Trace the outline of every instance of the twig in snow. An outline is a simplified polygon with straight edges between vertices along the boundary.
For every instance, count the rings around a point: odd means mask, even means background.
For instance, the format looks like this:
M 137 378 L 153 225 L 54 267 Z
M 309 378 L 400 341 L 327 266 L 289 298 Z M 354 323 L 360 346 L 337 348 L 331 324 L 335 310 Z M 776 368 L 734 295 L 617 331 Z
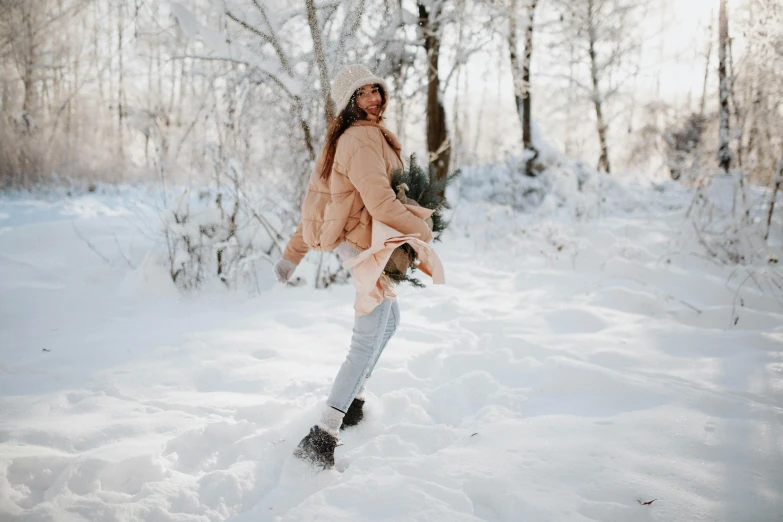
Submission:
M 97 250 L 95 246 L 88 240 L 83 236 L 81 235 L 76 226 L 74 221 L 71 221 L 75 233 L 79 239 L 86 243 L 89 248 L 105 262 L 111 266 L 111 261 L 105 256 Z
M 741 290 L 747 281 L 753 277 L 753 272 L 750 272 L 748 275 L 738 287 L 736 291 L 733 299 L 732 314 L 732 318 L 733 325 L 737 325 L 739 318 L 737 314 L 736 315 L 737 301 L 738 297 Z
M 691 309 L 695 312 L 700 315 L 702 314 L 702 310 L 682 299 L 658 288 L 650 284 L 635 278 L 631 277 L 621 277 L 612 279 L 625 279 L 630 280 L 647 287 L 658 291 L 668 298 L 676 300 L 685 306 Z
M 698 315 L 702 314 L 702 310 L 694 306 L 683 300 L 669 294 L 666 294 L 670 297 L 676 299 L 684 305 L 689 308 L 696 312 Z
M 131 262 L 128 258 L 123 252 L 118 240 L 116 234 L 113 234 L 113 237 L 118 250 L 121 256 L 125 261 L 128 266 L 131 270 L 135 270 L 136 268 Z
M 673 257 L 678 256 L 693 256 L 708 262 L 715 266 L 720 268 L 724 268 L 724 265 L 723 265 L 714 259 L 699 253 L 693 252 L 675 252 L 671 253 L 666 253 L 660 256 L 655 264 L 660 264 L 663 259 L 666 258 L 668 264 Z
M 712 250 L 708 243 L 706 241 L 698 228 L 695 223 L 692 222 L 693 228 L 697 235 L 698 239 L 700 243 L 713 257 L 717 258 L 718 256 L 716 252 Z

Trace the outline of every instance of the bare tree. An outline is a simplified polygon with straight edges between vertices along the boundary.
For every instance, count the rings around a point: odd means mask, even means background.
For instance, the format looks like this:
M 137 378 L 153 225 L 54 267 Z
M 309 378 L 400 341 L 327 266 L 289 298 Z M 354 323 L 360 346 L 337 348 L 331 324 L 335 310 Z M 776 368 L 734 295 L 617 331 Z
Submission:
M 268 82 L 283 93 L 293 105 L 302 133 L 304 144 L 312 162 L 316 158 L 316 148 L 310 123 L 305 115 L 305 107 L 307 102 L 298 92 L 304 80 L 295 70 L 284 41 L 280 37 L 278 29 L 271 21 L 265 5 L 257 0 L 252 0 L 252 4 L 260 23 L 252 23 L 241 14 L 235 12 L 228 3 L 224 1 L 224 14 L 244 31 L 245 37 L 236 42 L 228 38 L 229 44 L 224 46 L 213 41 L 205 42 L 212 49 L 212 57 L 236 63 L 253 71 L 259 83 Z M 253 52 L 253 39 L 262 47 L 271 46 L 273 53 L 272 58 L 278 60 L 275 66 L 269 67 L 269 57 L 263 52 Z M 321 90 L 328 92 L 329 85 L 322 82 Z M 329 96 L 322 96 L 322 99 L 327 100 Z
M 8 4 L 9 16 L 6 21 L 9 25 L 9 32 L 13 33 L 9 43 L 22 86 L 23 95 L 21 108 L 24 131 L 28 133 L 32 132 L 35 120 L 38 115 L 38 95 L 39 91 L 36 84 L 40 83 L 43 68 L 38 65 L 42 57 L 45 36 L 42 32 L 45 21 L 44 11 L 46 7 L 41 1 L 13 1 Z
M 418 2 L 418 23 L 423 35 L 423 46 L 426 53 L 427 73 L 427 143 L 429 154 L 429 163 L 434 165 L 436 178 L 441 179 L 447 175 L 449 167 L 451 152 L 451 145 L 448 135 L 447 123 L 440 85 L 439 64 L 442 30 L 442 19 L 444 12 L 444 0 L 437 0 L 426 3 Z
M 87 3 L 82 0 L 56 1 L 50 0 L 6 0 L 0 4 L 0 57 L 2 84 L 2 108 L 4 120 L 1 125 L 3 136 L 0 140 L 1 156 L 0 175 L 3 185 L 16 184 L 27 185 L 50 173 L 49 165 L 58 159 L 60 153 L 70 154 L 65 143 L 67 137 L 60 134 L 54 136 L 53 131 L 61 114 L 75 94 L 68 89 L 69 81 L 76 72 L 71 68 L 76 62 L 69 59 L 69 35 L 65 34 L 72 20 L 79 20 Z
M 533 176 L 533 161 L 538 157 L 538 152 L 533 145 L 532 141 L 531 124 L 532 119 L 531 92 L 531 67 L 533 48 L 534 14 L 538 0 L 530 0 L 527 10 L 528 17 L 525 29 L 525 51 L 523 65 L 522 81 L 525 88 L 525 94 L 522 105 L 524 118 L 522 127 L 523 131 L 523 144 L 525 149 L 531 152 L 531 156 L 526 160 L 525 172 L 527 176 Z
M 538 154 L 532 142 L 531 122 L 532 116 L 531 109 L 532 105 L 531 98 L 531 66 L 533 45 L 534 17 L 537 0 L 528 0 L 525 10 L 527 16 L 524 31 L 524 51 L 522 63 L 520 66 L 518 55 L 518 37 L 517 30 L 518 0 L 510 0 L 507 7 L 508 27 L 507 39 L 517 113 L 521 125 L 523 148 L 529 155 L 525 162 L 525 175 L 534 177 L 533 163 Z
M 328 125 L 334 117 L 334 107 L 330 91 L 330 82 L 323 43 L 321 35 L 322 31 L 319 25 L 316 8 L 314 0 L 306 0 L 307 17 L 313 42 L 316 61 L 320 73 L 321 89 L 323 99 L 326 124 Z
M 745 35 L 746 46 L 740 66 L 732 76 L 732 87 L 743 94 L 745 109 L 738 120 L 747 131 L 747 141 L 737 148 L 742 151 L 742 167 L 751 182 L 774 185 L 777 169 L 776 162 L 783 150 L 783 126 L 775 116 L 779 111 L 783 94 L 783 52 L 778 45 L 783 39 L 783 6 L 772 0 L 750 0 L 746 5 L 745 17 L 739 12 L 737 30 Z
M 408 48 L 419 48 L 418 42 L 409 42 L 406 36 L 405 10 L 403 8 L 402 0 L 384 0 L 384 25 L 389 28 L 385 33 L 385 37 L 379 41 L 379 49 L 375 56 L 374 69 L 381 77 L 391 78 L 392 90 L 391 96 L 394 101 L 395 111 L 396 129 L 401 140 L 405 141 L 405 121 L 409 99 L 405 94 L 404 89 L 408 81 L 409 72 L 414 66 L 414 53 L 409 51 Z
M 117 2 L 117 26 L 118 42 L 117 46 L 118 66 L 117 101 L 118 137 L 117 141 L 118 151 L 121 160 L 124 156 L 124 149 L 123 144 L 124 140 L 123 131 L 124 124 L 123 117 L 124 80 L 123 73 L 123 41 L 124 19 L 124 2 L 121 0 Z
M 706 63 L 703 84 L 703 88 L 700 103 L 700 108 L 699 113 L 700 117 L 705 117 L 705 111 L 710 64 L 710 59 L 712 54 L 713 38 L 713 15 L 711 12 L 710 21 L 707 31 L 707 48 L 704 55 Z
M 756 182 L 768 184 L 770 188 L 765 222 L 764 239 L 768 241 L 778 195 L 783 189 L 783 126 L 774 115 L 779 114 L 783 92 L 783 25 L 783 5 L 774 0 L 751 0 L 748 6 L 750 10 L 746 30 L 748 37 L 748 55 L 751 61 L 749 78 L 738 79 L 750 84 L 753 94 L 752 111 L 750 111 L 750 134 L 746 153 L 755 162 L 745 167 L 752 168 L 756 173 Z M 775 165 L 773 158 L 779 158 Z
M 770 200 L 768 206 L 768 210 L 766 220 L 766 227 L 764 235 L 765 242 L 769 239 L 769 235 L 777 197 L 778 193 L 783 191 L 783 157 L 782 155 L 778 163 L 777 175 L 773 182 Z
M 598 164 L 598 168 L 608 173 L 611 172 L 609 161 L 609 154 L 606 136 L 607 128 L 603 114 L 603 100 L 600 89 L 599 80 L 599 68 L 596 47 L 598 36 L 596 19 L 595 0 L 587 0 L 587 14 L 586 19 L 588 44 L 590 63 L 590 73 L 593 90 L 592 98 L 595 109 L 597 129 L 600 145 L 600 155 Z
M 609 135 L 609 124 L 612 118 L 609 108 L 614 97 L 630 84 L 630 79 L 636 76 L 639 66 L 635 59 L 641 44 L 641 29 L 647 7 L 647 1 L 619 0 L 551 0 L 560 14 L 561 20 L 558 45 L 571 55 L 577 70 L 578 78 L 571 72 L 565 76 L 592 106 L 595 117 L 599 156 L 597 169 L 611 173 Z
M 726 0 L 720 0 L 719 17 L 719 44 L 718 48 L 719 56 L 718 74 L 719 82 L 720 124 L 719 128 L 718 151 L 718 159 L 720 168 L 727 174 L 731 165 L 731 161 L 730 140 L 731 140 L 730 129 L 729 88 L 729 81 L 727 74 L 728 32 L 728 16 L 726 8 Z

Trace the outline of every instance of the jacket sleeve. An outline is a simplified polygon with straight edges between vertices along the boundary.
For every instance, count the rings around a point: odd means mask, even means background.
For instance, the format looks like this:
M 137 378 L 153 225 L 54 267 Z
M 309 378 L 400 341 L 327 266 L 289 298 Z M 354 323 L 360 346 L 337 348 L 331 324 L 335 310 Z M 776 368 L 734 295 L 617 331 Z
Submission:
M 387 225 L 404 234 L 413 234 L 418 233 L 421 240 L 427 242 L 432 240 L 432 233 L 425 221 L 412 213 L 396 198 L 396 194 L 391 187 L 386 165 L 380 150 L 381 144 L 365 143 L 356 139 L 355 150 L 346 165 L 346 174 L 351 182 L 357 189 L 371 217 Z
M 300 222 L 293 236 L 289 240 L 283 253 L 282 257 L 292 262 L 296 265 L 298 265 L 307 253 L 309 249 L 306 244 L 303 238 L 302 223 Z

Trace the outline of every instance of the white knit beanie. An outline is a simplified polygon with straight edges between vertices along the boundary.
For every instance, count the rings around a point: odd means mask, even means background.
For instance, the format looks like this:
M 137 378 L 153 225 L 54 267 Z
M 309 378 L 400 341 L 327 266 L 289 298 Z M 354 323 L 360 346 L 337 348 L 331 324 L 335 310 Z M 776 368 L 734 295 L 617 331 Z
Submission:
M 366 67 L 360 64 L 353 64 L 346 66 L 337 74 L 332 83 L 331 90 L 331 94 L 335 104 L 335 111 L 337 115 L 346 108 L 351 98 L 355 91 L 364 85 L 369 84 L 380 84 L 388 98 L 388 90 L 386 82 L 381 78 L 376 76 Z

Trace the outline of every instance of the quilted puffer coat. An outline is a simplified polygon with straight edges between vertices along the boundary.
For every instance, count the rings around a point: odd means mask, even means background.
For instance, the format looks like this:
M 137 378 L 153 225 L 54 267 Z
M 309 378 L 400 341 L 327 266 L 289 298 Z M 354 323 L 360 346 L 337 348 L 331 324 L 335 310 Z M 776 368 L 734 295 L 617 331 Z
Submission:
M 411 212 L 398 200 L 390 182 L 391 171 L 402 167 L 399 140 L 383 126 L 362 119 L 345 131 L 338 141 L 330 177 L 326 180 L 321 179 L 321 160 L 317 163 L 310 177 L 306 196 L 303 202 L 301 221 L 285 249 L 283 257 L 298 265 L 308 250 L 331 251 L 344 241 L 360 251 L 367 250 L 371 244 L 372 221 L 377 220 L 404 234 L 419 234 L 421 240 L 427 242 L 432 241 L 432 232 L 424 220 Z

